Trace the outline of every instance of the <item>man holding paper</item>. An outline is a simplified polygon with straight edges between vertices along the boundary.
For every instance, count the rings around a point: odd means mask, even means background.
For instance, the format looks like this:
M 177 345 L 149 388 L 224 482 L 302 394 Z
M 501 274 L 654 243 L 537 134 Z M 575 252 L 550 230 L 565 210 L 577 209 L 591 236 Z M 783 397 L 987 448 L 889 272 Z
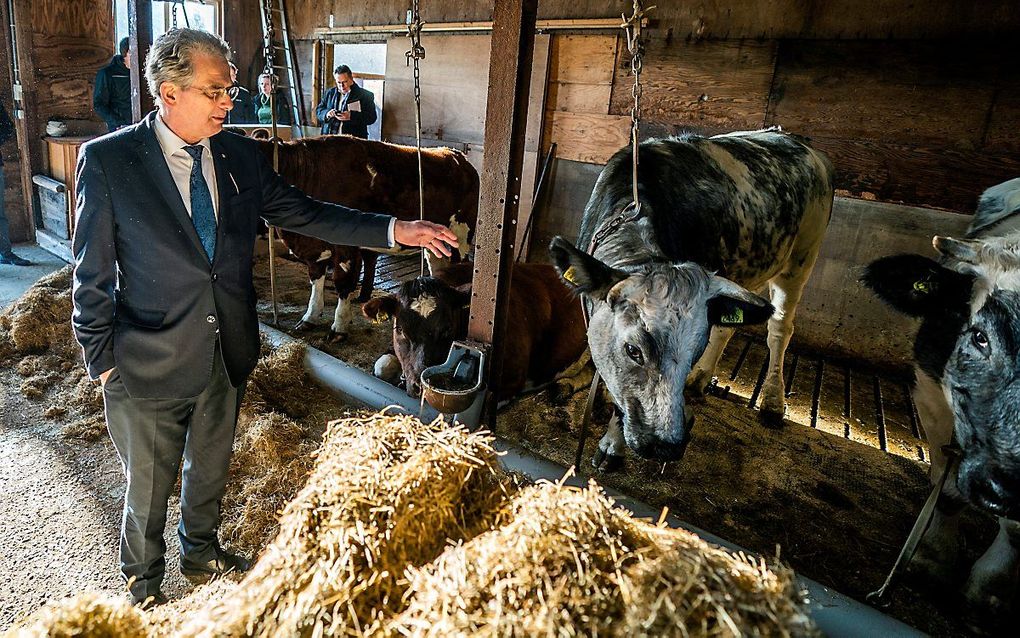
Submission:
M 368 139 L 368 126 L 376 122 L 377 116 L 373 93 L 362 88 L 355 83 L 351 69 L 346 65 L 339 65 L 334 70 L 335 87 L 328 90 L 323 96 L 316 109 L 316 115 L 322 126 L 321 131 L 322 135 L 333 134 L 345 134 L 364 139 Z

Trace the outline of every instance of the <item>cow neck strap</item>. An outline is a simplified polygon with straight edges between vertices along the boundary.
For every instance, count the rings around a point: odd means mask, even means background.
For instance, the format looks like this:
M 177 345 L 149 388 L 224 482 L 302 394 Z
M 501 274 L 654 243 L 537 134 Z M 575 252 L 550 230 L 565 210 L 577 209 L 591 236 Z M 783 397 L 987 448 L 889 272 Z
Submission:
M 870 605 L 881 606 L 887 603 L 885 598 L 900 573 L 912 559 L 924 535 L 927 531 L 933 519 L 936 506 L 948 477 L 961 456 L 961 451 L 955 440 L 950 444 L 941 448 L 947 459 L 946 463 L 900 552 L 886 579 L 880 588 L 866 596 L 866 600 Z

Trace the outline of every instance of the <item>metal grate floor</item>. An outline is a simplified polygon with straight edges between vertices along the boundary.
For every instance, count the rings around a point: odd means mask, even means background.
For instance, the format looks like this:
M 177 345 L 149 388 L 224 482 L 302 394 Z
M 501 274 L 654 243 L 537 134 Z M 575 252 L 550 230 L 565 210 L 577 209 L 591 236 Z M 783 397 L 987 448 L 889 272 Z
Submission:
M 421 262 L 420 255 L 416 252 L 402 255 L 384 254 L 380 255 L 376 265 L 376 269 L 374 286 L 376 290 L 380 290 L 386 293 L 394 293 L 402 282 L 417 278 L 420 274 Z
M 858 442 L 909 459 L 927 461 L 927 446 L 920 429 L 916 409 L 911 399 L 909 380 L 869 371 L 850 362 L 829 359 L 815 353 L 799 352 L 791 350 L 786 356 L 784 378 L 786 385 L 787 421 L 821 430 L 832 435 Z M 751 408 L 759 407 L 759 398 L 768 362 L 768 351 L 763 337 L 737 333 L 728 345 L 717 370 L 717 395 L 729 395 L 745 402 Z

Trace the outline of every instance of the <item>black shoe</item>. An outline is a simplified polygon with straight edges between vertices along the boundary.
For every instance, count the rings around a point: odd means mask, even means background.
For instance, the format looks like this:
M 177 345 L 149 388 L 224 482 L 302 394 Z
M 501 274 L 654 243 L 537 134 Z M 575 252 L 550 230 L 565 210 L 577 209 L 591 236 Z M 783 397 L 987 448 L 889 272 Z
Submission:
M 17 255 L 12 252 L 12 253 L 0 255 L 0 264 L 6 265 L 23 266 L 30 266 L 34 265 L 32 262 Z
M 216 547 L 216 558 L 204 563 L 198 563 L 184 556 L 181 557 L 181 573 L 190 581 L 195 584 L 203 584 L 216 576 L 220 576 L 232 572 L 247 572 L 251 567 L 251 562 L 243 557 L 226 551 L 221 548 Z
M 142 598 L 132 595 L 132 603 L 144 611 L 149 611 L 158 606 L 163 605 L 169 602 L 168 598 L 160 589 L 155 594 L 146 596 Z

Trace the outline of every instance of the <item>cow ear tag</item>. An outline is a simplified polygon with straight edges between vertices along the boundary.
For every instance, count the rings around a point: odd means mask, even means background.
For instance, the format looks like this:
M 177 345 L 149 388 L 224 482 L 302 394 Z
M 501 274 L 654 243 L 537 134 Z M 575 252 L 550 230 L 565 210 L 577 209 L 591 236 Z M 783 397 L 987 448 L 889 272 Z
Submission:
M 926 295 L 932 292 L 934 287 L 932 282 L 926 278 L 927 279 L 915 281 L 912 287 L 914 292 L 922 295 Z
M 378 312 L 375 319 L 373 323 L 378 324 L 384 323 L 390 319 L 389 314 L 385 312 Z
M 574 266 L 570 266 L 563 274 L 563 278 L 572 284 L 576 284 L 577 274 Z
M 726 325 L 742 325 L 744 322 L 744 314 L 742 308 L 737 307 L 730 313 L 720 316 L 720 323 Z

